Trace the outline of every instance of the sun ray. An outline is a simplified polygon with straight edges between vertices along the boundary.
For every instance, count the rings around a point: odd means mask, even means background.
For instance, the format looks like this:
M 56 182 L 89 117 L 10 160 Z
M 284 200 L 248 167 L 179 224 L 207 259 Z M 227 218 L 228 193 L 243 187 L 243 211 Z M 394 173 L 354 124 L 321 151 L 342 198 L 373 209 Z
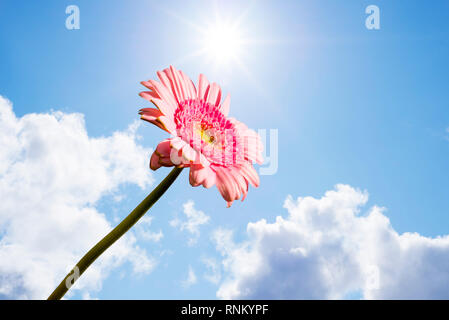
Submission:
M 165 9 L 162 10 L 168 15 L 174 18 L 180 22 L 200 33 L 202 33 L 204 32 L 200 26 L 193 23 L 190 20 L 186 19 L 172 11 Z
M 206 51 L 206 48 L 202 48 L 196 51 L 191 52 L 186 55 L 182 57 L 177 58 L 173 61 L 170 63 L 173 65 L 178 65 L 183 63 L 191 59 L 199 57 L 204 56 Z

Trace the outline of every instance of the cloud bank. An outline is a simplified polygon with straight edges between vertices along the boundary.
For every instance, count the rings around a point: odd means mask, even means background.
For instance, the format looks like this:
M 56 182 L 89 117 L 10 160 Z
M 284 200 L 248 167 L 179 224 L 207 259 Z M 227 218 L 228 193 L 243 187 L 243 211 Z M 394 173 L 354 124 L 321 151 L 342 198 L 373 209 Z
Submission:
M 278 216 L 272 224 L 263 219 L 257 222 L 248 224 L 247 229 L 248 241 L 235 243 L 229 230 L 218 229 L 214 233 L 214 238 L 217 248 L 223 256 L 222 266 L 225 272 L 225 278 L 221 283 L 216 296 L 225 299 L 338 299 L 352 296 L 356 293 L 365 299 L 449 299 L 449 235 L 433 238 L 425 237 L 415 233 L 398 234 L 392 227 L 389 220 L 383 213 L 383 209 L 375 206 L 365 214 L 360 213 L 361 207 L 366 204 L 369 195 L 346 185 L 337 185 L 335 190 L 329 191 L 320 199 L 309 197 L 299 198 L 295 201 L 289 195 L 284 205 L 288 212 L 288 217 Z
M 27 114 L 20 118 L 16 117 L 9 101 L 0 96 L 0 297 L 41 299 L 46 298 L 78 259 L 94 244 L 111 229 L 111 225 L 103 213 L 99 212 L 95 206 L 102 197 L 117 190 L 120 185 L 127 183 L 135 184 L 142 188 L 152 184 L 152 177 L 147 167 L 150 151 L 137 144 L 137 124 L 131 125 L 128 130 L 114 133 L 107 137 L 92 138 L 88 136 L 82 114 L 55 112 L 44 114 Z M 110 269 L 129 261 L 135 272 L 150 272 L 156 262 L 136 245 L 132 234 L 119 241 L 87 271 L 72 289 L 82 290 L 85 296 L 91 290 L 99 290 Z

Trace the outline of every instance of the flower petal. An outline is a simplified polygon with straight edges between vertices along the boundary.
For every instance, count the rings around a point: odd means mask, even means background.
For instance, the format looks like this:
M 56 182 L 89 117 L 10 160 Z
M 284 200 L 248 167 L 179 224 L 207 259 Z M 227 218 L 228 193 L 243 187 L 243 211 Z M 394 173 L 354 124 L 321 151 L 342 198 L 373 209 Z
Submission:
M 242 201 L 245 199 L 248 192 L 248 180 L 244 178 L 240 169 L 241 168 L 232 167 L 231 172 L 242 196 Z
M 213 186 L 216 182 L 216 175 L 215 171 L 214 171 L 209 167 L 207 167 L 207 175 L 204 181 L 203 180 L 203 185 L 205 188 L 209 188 Z
M 161 111 L 159 109 L 151 108 L 144 108 L 138 111 L 141 116 L 145 116 L 145 119 L 143 119 L 149 121 L 153 121 L 155 120 L 159 117 L 163 115 Z
M 178 137 L 176 137 L 170 140 L 170 146 L 176 150 L 179 151 L 181 151 L 184 146 L 185 144 L 186 146 L 186 142 L 180 138 Z
M 239 130 L 242 137 L 244 148 L 244 155 L 246 158 L 259 164 L 263 164 L 263 158 L 262 154 L 263 150 L 263 145 L 260 137 L 258 133 L 253 130 L 245 128 L 247 126 L 239 126 Z
M 163 126 L 166 131 L 174 135 L 176 134 L 176 126 L 173 120 L 170 118 L 166 116 L 162 116 L 158 118 L 158 120 Z
M 155 152 L 161 157 L 170 157 L 171 148 L 170 143 L 171 139 L 165 139 L 157 145 Z
M 177 100 L 178 104 L 187 99 L 188 97 L 186 88 L 184 84 L 184 79 L 183 77 L 178 70 L 177 70 L 172 66 L 171 66 L 163 71 L 164 75 L 165 73 L 166 78 L 163 76 L 159 76 L 163 78 L 164 78 L 164 83 L 167 83 L 167 78 L 168 80 L 172 91 L 176 100 Z
M 193 82 L 185 73 L 180 70 L 179 71 L 184 81 L 184 85 L 186 89 L 186 99 L 195 99 L 197 96 L 197 92 L 195 86 Z
M 211 83 L 213 84 L 210 84 L 208 89 L 207 91 L 207 95 L 205 98 L 206 101 L 213 105 L 218 106 L 221 100 L 221 89 L 219 85 L 215 83 Z
M 160 99 L 160 97 L 156 92 L 152 91 L 144 91 L 139 93 L 139 95 L 143 98 L 151 102 L 152 102 L 153 99 Z
M 140 116 L 141 114 L 141 119 L 149 122 L 170 133 L 175 133 L 176 131 L 176 127 L 173 121 L 168 118 L 169 117 L 164 116 L 160 110 L 152 108 L 144 108 L 139 111 Z
M 174 165 L 170 158 L 168 157 L 163 157 L 159 158 L 159 164 L 162 166 L 166 167 L 170 167 L 174 166 Z
M 153 80 L 140 82 L 145 86 L 156 92 L 159 95 L 160 99 L 152 99 L 151 101 L 157 105 L 161 112 L 168 116 L 173 117 L 174 113 L 178 106 L 178 103 L 170 89 L 158 82 Z M 154 100 L 160 100 L 156 102 Z
M 161 167 L 161 166 L 159 162 L 159 157 L 156 152 L 153 152 L 153 153 L 150 160 L 150 167 L 152 170 L 156 170 Z
M 162 166 L 167 167 L 171 167 L 175 165 L 171 160 L 171 153 L 172 149 L 171 146 L 171 142 L 172 138 L 164 140 L 157 145 L 156 149 L 152 155 L 150 161 L 150 167 L 152 170 L 156 170 Z
M 205 100 L 206 98 L 205 94 L 209 86 L 209 82 L 206 77 L 205 75 L 201 74 L 200 73 L 198 83 L 198 87 L 197 91 L 198 93 L 197 98 Z
M 170 139 L 170 147 L 177 152 L 171 151 L 170 158 L 173 163 L 178 166 L 182 165 L 183 166 L 188 166 L 193 163 L 196 158 L 196 151 L 188 145 L 185 141 L 178 137 Z
M 219 191 L 224 199 L 228 202 L 228 207 L 235 200 L 240 197 L 239 190 L 232 176 L 225 167 L 221 167 L 216 171 L 217 177 L 216 184 Z
M 227 94 L 226 98 L 225 98 L 220 107 L 220 111 L 226 116 L 229 114 L 230 108 L 230 94 Z
M 258 187 L 260 182 L 257 172 L 251 163 L 247 162 L 240 167 L 242 174 L 246 180 L 250 183 L 255 187 Z
M 205 156 L 201 153 L 199 153 L 199 163 L 204 167 L 209 167 L 211 164 L 209 160 L 208 160 L 206 156 Z
M 202 184 L 205 188 L 209 188 L 215 184 L 216 178 L 216 173 L 209 167 L 204 167 L 200 165 L 196 164 L 191 166 L 190 165 L 189 181 L 191 185 L 195 187 L 200 185 Z
M 189 144 L 185 144 L 182 149 L 182 155 L 185 160 L 185 161 L 182 162 L 189 163 L 194 163 L 195 161 L 199 156 L 197 155 L 197 151 L 190 146 Z

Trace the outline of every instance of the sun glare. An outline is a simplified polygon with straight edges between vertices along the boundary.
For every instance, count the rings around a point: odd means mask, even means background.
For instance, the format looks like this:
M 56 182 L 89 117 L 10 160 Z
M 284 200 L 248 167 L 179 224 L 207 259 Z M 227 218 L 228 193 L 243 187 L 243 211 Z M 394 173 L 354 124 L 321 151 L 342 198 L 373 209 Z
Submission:
M 202 41 L 201 40 L 206 56 L 215 63 L 221 65 L 229 63 L 232 60 L 236 60 L 240 58 L 242 47 L 244 43 L 241 32 L 236 25 L 222 23 L 219 23 L 206 27 Z
M 256 43 L 260 44 L 262 42 L 253 38 L 253 34 L 246 24 L 246 18 L 254 2 L 250 2 L 247 8 L 241 8 L 233 13 L 229 10 L 220 9 L 217 5 L 209 12 L 207 16 L 192 16 L 190 20 L 172 11 L 167 11 L 170 15 L 187 26 L 189 30 L 185 32 L 186 39 L 184 39 L 188 45 L 193 47 L 192 51 L 186 52 L 174 62 L 179 64 L 192 59 L 200 59 L 202 63 L 210 64 L 217 70 L 227 70 L 232 71 L 237 68 L 248 76 L 250 73 L 247 67 L 247 62 L 249 57 L 254 57 L 253 46 Z M 223 13 L 228 13 L 224 17 Z

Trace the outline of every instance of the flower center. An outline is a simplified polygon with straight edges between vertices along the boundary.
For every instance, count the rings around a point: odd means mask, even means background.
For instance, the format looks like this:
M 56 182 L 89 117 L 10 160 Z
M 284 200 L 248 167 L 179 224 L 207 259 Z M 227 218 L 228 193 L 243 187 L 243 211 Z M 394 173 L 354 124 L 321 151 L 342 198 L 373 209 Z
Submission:
M 236 161 L 240 143 L 239 144 L 237 133 L 234 124 L 230 121 L 221 113 L 217 107 L 201 99 L 189 99 L 180 103 L 174 115 L 178 136 L 188 143 L 196 150 L 200 152 L 204 155 L 212 162 L 216 164 L 225 165 Z
M 214 134 L 215 134 L 213 128 L 208 125 L 207 123 L 201 122 L 196 122 L 194 125 L 195 130 L 196 134 L 200 137 L 202 141 L 211 144 L 215 142 L 216 140 Z

